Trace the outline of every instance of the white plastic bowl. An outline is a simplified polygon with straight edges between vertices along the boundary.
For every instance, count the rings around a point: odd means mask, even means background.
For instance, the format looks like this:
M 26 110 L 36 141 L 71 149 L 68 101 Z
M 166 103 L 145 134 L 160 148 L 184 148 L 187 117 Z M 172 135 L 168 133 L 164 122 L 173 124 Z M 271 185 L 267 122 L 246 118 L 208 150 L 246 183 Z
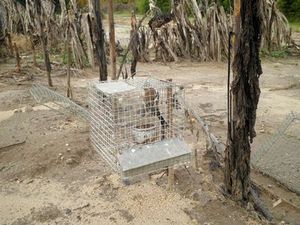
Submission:
M 139 144 L 145 143 L 155 138 L 156 134 L 156 126 L 153 124 L 142 124 L 144 125 L 139 125 L 133 128 L 132 131 L 134 141 Z

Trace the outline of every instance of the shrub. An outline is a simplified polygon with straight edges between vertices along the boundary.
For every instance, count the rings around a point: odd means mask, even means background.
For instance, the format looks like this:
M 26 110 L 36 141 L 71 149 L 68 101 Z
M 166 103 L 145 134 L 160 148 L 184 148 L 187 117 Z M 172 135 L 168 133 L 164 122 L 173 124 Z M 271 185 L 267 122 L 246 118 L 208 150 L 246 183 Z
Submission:
M 162 12 L 166 13 L 170 12 L 171 8 L 171 0 L 157 0 L 156 2 L 156 6 L 160 8 Z M 149 0 L 136 0 L 136 5 L 139 13 L 144 13 L 148 11 L 149 9 Z
M 277 3 L 280 10 L 287 16 L 289 20 L 294 21 L 300 21 L 300 0 L 278 0 L 278 3 Z
M 149 1 L 147 0 L 136 0 L 136 4 L 138 12 L 140 13 L 144 13 L 148 11 L 149 7 Z
M 220 4 L 224 7 L 225 11 L 228 12 L 230 11 L 230 7 L 234 8 L 233 7 L 233 0 L 220 0 Z

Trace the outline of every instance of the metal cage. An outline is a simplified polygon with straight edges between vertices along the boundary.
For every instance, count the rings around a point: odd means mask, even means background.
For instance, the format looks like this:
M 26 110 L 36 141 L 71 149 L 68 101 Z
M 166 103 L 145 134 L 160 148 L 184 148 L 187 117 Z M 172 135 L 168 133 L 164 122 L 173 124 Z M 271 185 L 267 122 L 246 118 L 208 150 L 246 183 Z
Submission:
M 95 81 L 90 83 L 89 88 L 89 97 L 91 140 L 94 147 L 111 167 L 117 171 L 120 171 L 126 177 L 132 176 L 157 170 L 166 167 L 190 161 L 191 151 L 183 140 L 183 133 L 185 112 L 183 107 L 184 95 L 184 89 L 168 81 L 163 81 L 151 78 L 136 78 L 126 80 L 103 82 Z

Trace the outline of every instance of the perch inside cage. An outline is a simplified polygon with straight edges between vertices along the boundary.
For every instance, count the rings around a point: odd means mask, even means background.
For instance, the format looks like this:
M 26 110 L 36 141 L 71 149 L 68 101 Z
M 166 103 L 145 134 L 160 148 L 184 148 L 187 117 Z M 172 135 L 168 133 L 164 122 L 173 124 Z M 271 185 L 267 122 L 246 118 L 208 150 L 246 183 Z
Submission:
M 91 139 L 92 143 L 95 148 L 112 168 L 120 172 L 126 177 L 132 176 L 157 170 L 170 166 L 189 162 L 191 157 L 191 152 L 187 145 L 183 140 L 184 116 L 183 102 L 184 100 L 184 90 L 171 82 L 163 81 L 151 78 L 133 78 L 135 79 L 117 81 L 101 82 L 96 81 L 91 83 L 89 92 L 91 125 Z

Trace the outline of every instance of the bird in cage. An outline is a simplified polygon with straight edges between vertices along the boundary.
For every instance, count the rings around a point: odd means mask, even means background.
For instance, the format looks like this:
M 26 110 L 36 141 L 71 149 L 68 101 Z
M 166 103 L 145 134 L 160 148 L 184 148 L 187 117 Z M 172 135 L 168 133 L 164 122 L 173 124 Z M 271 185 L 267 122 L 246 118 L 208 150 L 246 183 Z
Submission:
M 144 114 L 145 116 L 147 112 L 148 113 L 153 116 L 156 116 L 159 120 L 161 125 L 162 139 L 166 138 L 165 137 L 165 129 L 166 129 L 168 125 L 166 121 L 160 111 L 159 106 L 159 101 L 160 95 L 159 97 L 159 92 L 157 91 L 153 88 L 145 88 L 144 90 L 145 94 L 144 92 L 145 114 Z

